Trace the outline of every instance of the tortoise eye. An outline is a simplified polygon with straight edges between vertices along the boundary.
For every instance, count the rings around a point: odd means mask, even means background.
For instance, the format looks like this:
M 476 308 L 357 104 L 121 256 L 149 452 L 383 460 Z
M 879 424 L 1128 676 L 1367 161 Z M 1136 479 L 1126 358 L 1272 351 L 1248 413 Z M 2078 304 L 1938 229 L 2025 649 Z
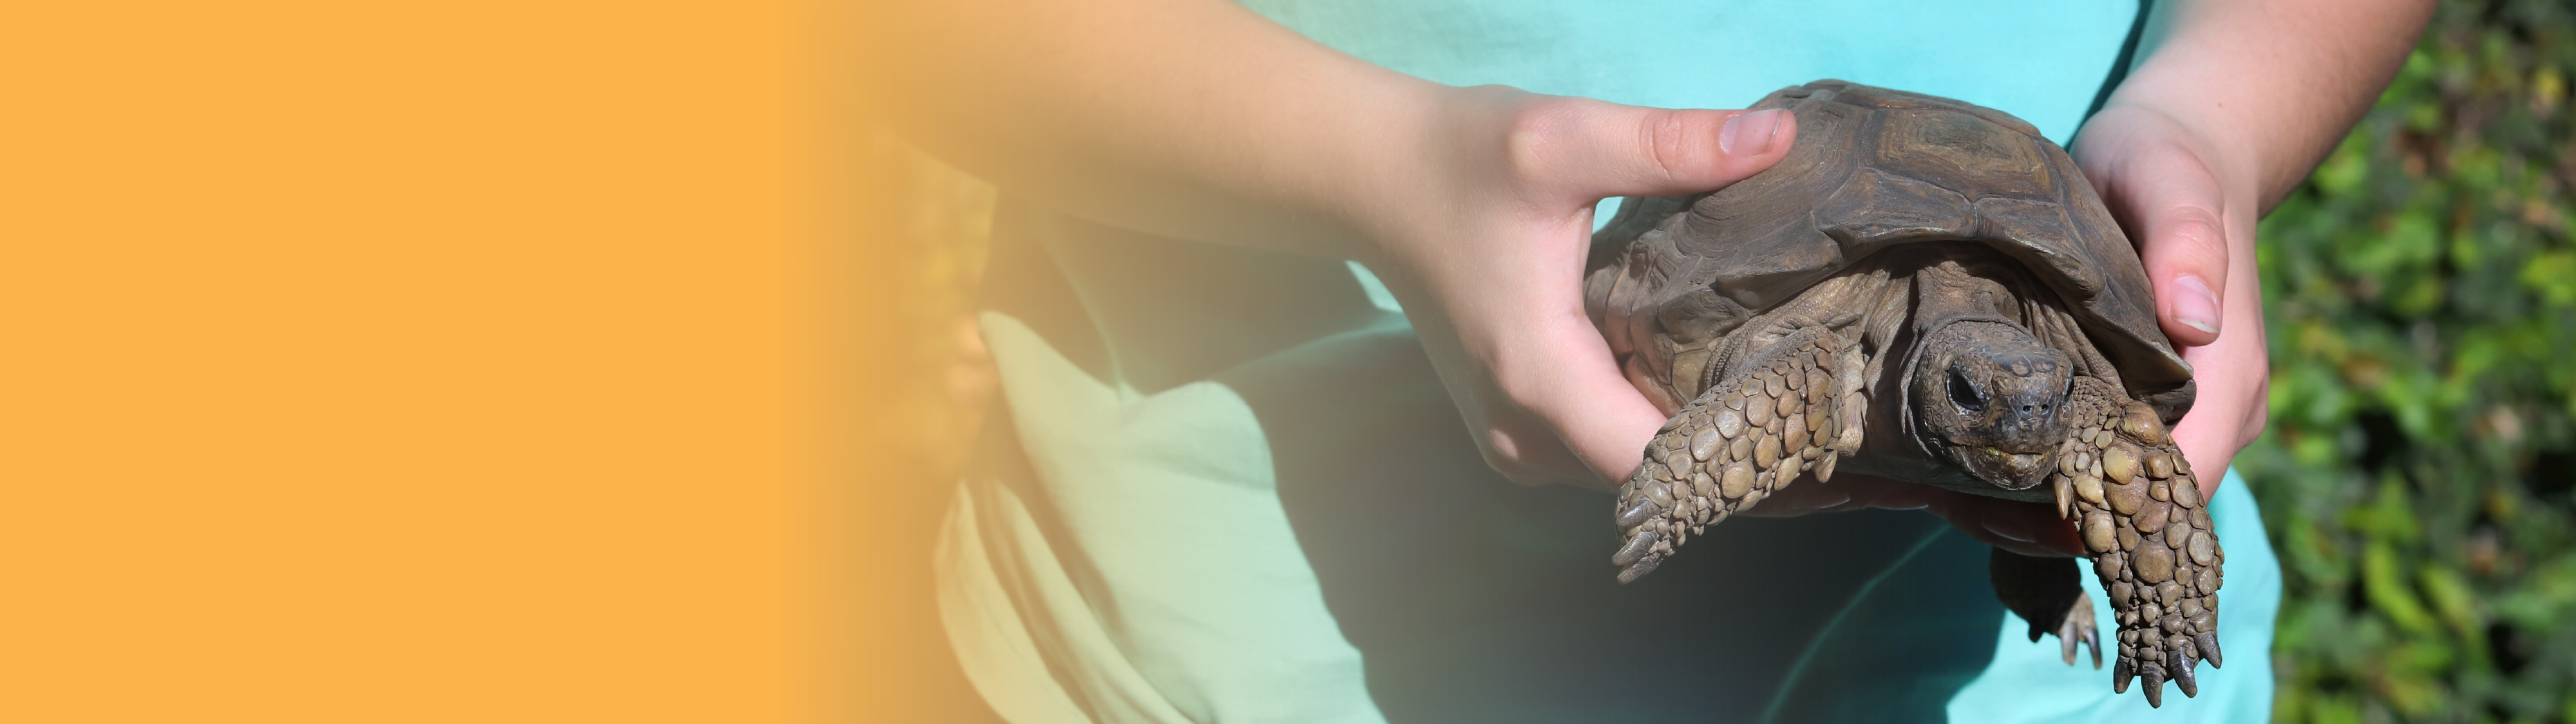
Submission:
M 1971 414 L 1982 412 L 1985 406 L 1985 402 L 1962 371 L 1952 368 L 1948 385 L 1950 400 L 1962 410 Z

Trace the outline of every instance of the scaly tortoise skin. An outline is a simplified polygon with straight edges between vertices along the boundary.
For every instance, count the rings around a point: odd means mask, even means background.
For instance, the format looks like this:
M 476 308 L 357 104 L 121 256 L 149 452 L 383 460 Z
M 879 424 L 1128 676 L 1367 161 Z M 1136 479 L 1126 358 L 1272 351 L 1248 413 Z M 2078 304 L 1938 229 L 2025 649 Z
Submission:
M 2157 327 L 2148 281 L 2133 248 L 2064 151 L 2009 114 L 1950 100 L 1828 80 L 1773 93 L 1753 108 L 1788 108 L 1799 121 L 1794 148 L 1775 168 L 1713 194 L 1677 199 L 1631 199 L 1594 241 L 1586 303 L 1632 381 L 1672 417 L 1645 452 L 1645 464 L 1622 488 L 1614 514 L 1622 543 L 1613 559 L 1623 583 L 1647 574 L 1695 534 L 1807 475 L 1824 482 L 1839 470 L 2054 506 L 2078 531 L 2118 618 L 2114 691 L 2140 676 L 2148 702 L 2159 706 L 2165 680 L 2193 697 L 2198 659 L 2217 666 L 2216 609 L 2223 557 L 2194 475 L 2165 430 L 2191 405 L 2191 372 Z M 2102 646 L 2074 564 L 1995 550 L 1991 571 L 1998 597 L 2031 624 L 2031 640 L 2053 631 L 2070 666 L 2082 642 L 2099 668 Z

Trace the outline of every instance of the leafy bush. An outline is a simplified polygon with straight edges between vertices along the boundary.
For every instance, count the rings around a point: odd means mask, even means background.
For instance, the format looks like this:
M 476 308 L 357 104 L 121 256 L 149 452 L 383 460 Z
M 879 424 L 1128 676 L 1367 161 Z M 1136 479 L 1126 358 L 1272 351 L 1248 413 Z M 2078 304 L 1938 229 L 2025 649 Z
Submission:
M 2284 722 L 2576 722 L 2576 502 L 2576 249 L 2568 234 L 2576 167 L 2567 79 L 2576 68 L 2576 27 L 2567 1 L 2470 0 L 2445 4 L 2392 87 L 2310 180 L 2261 225 L 2263 276 L 2273 369 L 2270 429 L 2238 463 L 2264 509 L 2283 560 L 2288 587 L 2275 654 L 2282 686 L 2275 713 Z

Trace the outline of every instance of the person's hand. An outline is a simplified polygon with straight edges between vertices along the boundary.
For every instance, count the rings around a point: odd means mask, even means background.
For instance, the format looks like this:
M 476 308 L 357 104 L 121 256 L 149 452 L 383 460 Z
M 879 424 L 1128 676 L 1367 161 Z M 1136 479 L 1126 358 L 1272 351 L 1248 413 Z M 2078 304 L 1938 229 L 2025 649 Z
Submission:
M 2206 493 L 2213 493 L 2236 452 L 2259 435 L 2266 421 L 2269 371 L 2255 258 L 2255 225 L 2268 206 L 2288 195 L 2347 132 L 2400 66 L 2434 8 L 2429 0 L 2365 3 L 2300 0 L 2234 1 L 2188 0 L 2156 4 L 2147 24 L 2158 36 L 2097 114 L 2086 122 L 2069 149 L 2140 252 L 2155 290 L 2160 324 L 2195 370 L 2197 401 L 2172 432 Z
M 1785 155 L 1795 138 L 1795 117 L 1779 111 L 1653 109 L 1494 88 L 1455 89 L 1439 107 L 1441 133 L 1416 143 L 1422 155 L 1395 167 L 1410 170 L 1345 213 L 1376 242 L 1365 262 L 1382 275 L 1401 301 L 1489 465 L 1522 484 L 1565 483 L 1610 490 L 1642 463 L 1642 450 L 1667 418 L 1622 376 L 1602 335 L 1586 315 L 1581 286 L 1595 202 L 1614 196 L 1672 196 L 1717 189 L 1767 169 Z
M 2112 103 L 2087 122 L 2070 149 L 2090 180 L 2137 247 L 2153 285 L 2160 325 L 2195 372 L 2197 399 L 2171 433 L 2192 466 L 2205 495 L 2213 493 L 2234 455 L 2262 432 L 2267 416 L 2269 370 L 2254 253 L 2254 225 L 2260 211 L 2254 174 L 2225 163 L 2231 142 L 2176 115 L 2143 103 Z

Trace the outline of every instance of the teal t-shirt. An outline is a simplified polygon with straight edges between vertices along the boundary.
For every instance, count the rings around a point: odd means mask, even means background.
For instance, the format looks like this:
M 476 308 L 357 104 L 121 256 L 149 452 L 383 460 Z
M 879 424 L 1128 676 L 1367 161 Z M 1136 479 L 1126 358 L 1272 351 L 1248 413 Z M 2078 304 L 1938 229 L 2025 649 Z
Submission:
M 1606 495 L 1568 488 L 1519 488 L 1487 469 L 1394 301 L 1355 265 L 1104 228 L 1016 201 L 1005 192 L 982 320 L 1001 375 L 1010 424 L 996 426 L 957 496 L 941 546 L 942 614 L 976 685 L 1012 721 L 1650 722 L 1665 721 L 2257 721 L 2269 712 L 2268 638 L 2278 579 L 2250 500 L 2232 479 L 2211 506 L 2231 555 L 2220 625 L 2235 666 L 2203 673 L 2201 699 L 2172 696 L 2150 719 L 2139 694 L 2110 695 L 2107 672 L 2060 664 L 2053 639 L 2029 644 L 1985 584 L 1986 549 L 1928 515 L 1897 510 L 1727 522 L 1636 585 L 1614 583 Z M 2139 13 L 2135 3 L 2015 2 L 1974 5 L 1832 1 L 1795 3 L 1514 0 L 1254 0 L 1244 5 L 1339 50 L 1422 78 L 1670 107 L 1741 108 L 1777 88 L 1827 77 L 1949 96 L 2015 113 L 2064 143 L 2092 105 Z

